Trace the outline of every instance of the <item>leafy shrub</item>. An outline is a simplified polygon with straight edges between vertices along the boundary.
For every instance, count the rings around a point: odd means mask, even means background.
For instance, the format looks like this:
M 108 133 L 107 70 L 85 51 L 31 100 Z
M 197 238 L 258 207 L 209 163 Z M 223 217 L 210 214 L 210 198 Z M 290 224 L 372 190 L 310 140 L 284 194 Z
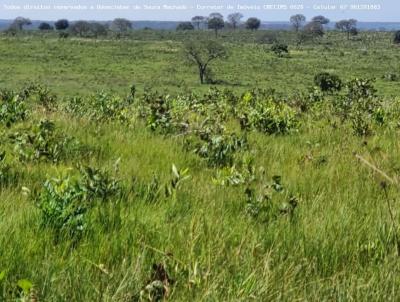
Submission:
M 245 93 L 242 98 L 238 112 L 240 123 L 243 129 L 255 129 L 268 134 L 285 134 L 297 128 L 298 124 L 296 117 L 296 112 L 286 104 L 282 102 L 276 102 L 271 97 L 267 99 L 261 99 L 253 93 Z
M 400 44 L 400 31 L 396 31 L 394 35 L 393 42 L 396 44 Z
M 338 76 L 334 74 L 332 74 L 325 72 L 323 72 L 316 75 L 315 74 L 314 81 L 315 85 L 319 87 L 323 92 L 328 92 L 332 93 L 336 91 L 340 91 L 342 88 L 342 82 Z
M 79 146 L 79 142 L 75 139 L 57 131 L 53 122 L 48 120 L 41 120 L 38 125 L 29 130 L 22 132 L 18 132 L 10 136 L 13 143 L 15 143 L 15 150 L 21 161 L 29 161 L 46 160 L 54 162 L 57 162 L 61 160 L 66 159 L 69 154 L 73 154 Z
M 387 81 L 394 82 L 399 81 L 400 79 L 399 75 L 395 73 L 386 73 L 382 78 Z
M 0 122 L 8 127 L 9 127 L 14 123 L 25 120 L 28 114 L 28 111 L 24 97 L 7 90 L 2 90 L 0 93 Z
M 203 137 L 202 143 L 201 141 L 193 151 L 201 157 L 206 159 L 208 164 L 213 167 L 220 166 L 232 166 L 236 152 L 246 147 L 247 145 L 247 141 L 244 137 L 240 137 L 233 133 L 231 134 L 214 134 L 207 137 Z
M 57 99 L 56 95 L 51 92 L 48 88 L 40 85 L 36 85 L 33 89 L 37 96 L 36 101 L 37 104 L 41 106 L 48 111 L 52 111 L 56 109 L 57 105 Z
M 154 131 L 160 128 L 164 132 L 173 132 L 173 127 L 172 108 L 172 102 L 168 96 L 164 97 L 165 96 L 159 96 L 154 98 L 145 98 L 145 102 L 147 103 L 149 111 L 147 118 L 147 125 Z
M 72 237 L 79 238 L 87 228 L 87 214 L 89 210 L 95 206 L 97 200 L 104 202 L 118 195 L 121 191 L 121 187 L 119 181 L 113 177 L 111 177 L 107 171 L 87 167 L 83 167 L 78 177 L 74 178 L 69 176 L 58 179 L 51 178 L 44 183 L 41 191 L 33 194 L 33 199 L 41 214 L 41 225 L 53 229 L 57 235 L 66 234 Z
M 382 113 L 382 103 L 376 94 L 376 90 L 371 79 L 361 79 L 355 78 L 346 84 L 347 91 L 345 96 L 337 99 L 335 106 L 337 111 L 343 119 L 349 119 L 355 134 L 361 136 L 365 136 L 372 133 L 371 125 L 375 122 L 381 125 L 384 120 Z
M 5 157 L 6 153 L 3 151 L 4 152 L 0 152 L 0 187 L 5 184 L 9 182 L 10 174 L 10 167 L 5 161 Z
M 377 90 L 375 88 L 373 84 L 374 80 L 370 79 L 360 79 L 356 78 L 347 83 L 348 92 L 347 94 L 347 98 L 355 101 L 358 100 L 364 100 L 376 97 Z
M 153 131 L 157 131 L 164 134 L 181 133 L 185 131 L 189 126 L 186 117 L 189 113 L 189 104 L 185 98 L 180 96 L 172 98 L 168 95 L 159 95 L 156 93 L 147 93 L 142 102 L 140 110 L 139 108 L 140 113 L 146 120 L 147 126 Z
M 283 43 L 277 42 L 275 42 L 271 47 L 271 51 L 275 53 L 278 57 L 283 57 L 284 55 L 289 53 L 288 45 Z
M 254 164 L 254 158 L 250 156 L 245 156 L 239 163 L 234 165 L 230 167 L 226 167 L 218 171 L 216 176 L 213 180 L 214 184 L 224 186 L 235 186 L 245 184 L 249 184 L 256 180 L 256 172 Z
M 130 104 L 128 100 L 119 97 L 115 95 L 110 94 L 103 92 L 101 92 L 86 98 L 75 97 L 68 100 L 65 106 L 65 110 L 69 113 L 82 117 L 86 117 L 92 120 L 99 122 L 103 122 L 118 121 L 124 123 L 129 122 L 131 117 L 130 108 Z
M 273 221 L 281 215 L 288 215 L 291 219 L 298 204 L 297 198 L 288 193 L 286 189 L 282 185 L 280 176 L 273 176 L 271 181 L 260 190 L 255 190 L 257 189 L 249 187 L 245 190 L 246 198 L 246 203 L 245 212 L 251 217 L 261 222 L 266 223 Z

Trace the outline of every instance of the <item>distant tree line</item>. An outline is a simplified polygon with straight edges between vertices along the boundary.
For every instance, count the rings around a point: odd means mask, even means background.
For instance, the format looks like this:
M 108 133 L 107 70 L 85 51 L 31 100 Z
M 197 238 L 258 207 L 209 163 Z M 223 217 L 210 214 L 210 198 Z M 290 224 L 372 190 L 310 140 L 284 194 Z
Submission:
M 120 18 L 116 18 L 111 23 L 111 24 L 103 22 L 90 22 L 83 20 L 70 23 L 67 19 L 61 19 L 55 22 L 53 26 L 46 22 L 39 23 L 38 29 L 41 31 L 58 31 L 61 37 L 67 37 L 69 34 L 84 38 L 92 37 L 96 38 L 102 36 L 107 36 L 111 31 L 116 37 L 120 37 L 132 29 L 132 22 L 126 19 Z M 26 26 L 32 25 L 32 23 L 29 18 L 17 17 L 10 25 L 6 32 L 13 35 L 24 30 Z
M 206 29 L 213 30 L 217 38 L 219 31 L 225 28 L 235 30 L 239 28 L 245 28 L 251 30 L 258 30 L 261 24 L 261 20 L 253 17 L 249 18 L 244 22 L 242 20 L 244 16 L 240 13 L 236 12 L 228 15 L 226 20 L 224 20 L 224 16 L 217 12 L 211 14 L 208 16 L 194 16 L 191 20 L 191 22 L 183 22 L 179 23 L 176 29 L 179 30 L 196 30 Z
M 57 21 L 52 25 L 46 21 L 39 24 L 38 29 L 44 32 L 57 31 L 61 37 L 68 37 L 70 34 L 76 36 L 84 38 L 96 38 L 112 34 L 114 37 L 119 38 L 128 34 L 133 29 L 132 22 L 123 18 L 117 18 L 110 22 L 91 22 L 83 20 L 74 22 L 70 22 L 66 19 L 61 19 Z M 229 14 L 225 20 L 223 15 L 215 11 L 208 16 L 195 16 L 189 21 L 179 23 L 176 30 L 181 31 L 204 30 L 206 29 L 214 31 L 216 38 L 222 29 L 236 30 L 240 28 L 255 31 L 261 27 L 261 20 L 252 16 L 244 22 L 242 13 L 237 12 Z M 326 26 L 330 23 L 329 19 L 321 15 L 315 16 L 308 23 L 305 16 L 301 14 L 297 14 L 290 17 L 289 21 L 297 36 L 298 44 L 302 43 L 307 40 L 313 40 L 324 36 L 326 31 Z M 335 29 L 345 34 L 348 40 L 359 33 L 357 26 L 358 21 L 354 19 L 344 19 L 335 23 L 334 29 Z M 22 17 L 17 17 L 10 25 L 6 32 L 13 36 L 22 31 L 28 26 L 32 25 L 31 19 Z M 397 31 L 394 36 L 393 41 L 396 44 L 400 44 L 400 31 Z M 266 37 L 267 40 L 276 41 L 274 37 Z

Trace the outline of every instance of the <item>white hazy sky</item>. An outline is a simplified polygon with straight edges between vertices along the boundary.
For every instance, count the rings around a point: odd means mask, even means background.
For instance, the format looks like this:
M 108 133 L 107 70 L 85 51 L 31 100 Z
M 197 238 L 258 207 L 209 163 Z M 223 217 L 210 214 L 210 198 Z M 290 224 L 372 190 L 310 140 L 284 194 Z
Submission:
M 42 20 L 55 20 L 61 18 L 67 18 L 71 20 L 85 19 L 92 20 L 108 20 L 118 17 L 122 17 L 134 20 L 163 20 L 167 21 L 188 20 L 195 15 L 207 15 L 212 12 L 217 11 L 226 16 L 230 13 L 238 11 L 246 17 L 254 16 L 266 21 L 287 21 L 291 15 L 299 13 L 303 14 L 310 18 L 316 15 L 323 15 L 333 20 L 348 18 L 354 18 L 360 21 L 370 21 L 393 22 L 400 21 L 400 0 L 221 0 L 217 1 L 203 0 L 73 0 L 0 0 L 0 19 L 12 19 L 18 16 L 22 16 Z M 206 6 L 217 6 L 215 8 Z

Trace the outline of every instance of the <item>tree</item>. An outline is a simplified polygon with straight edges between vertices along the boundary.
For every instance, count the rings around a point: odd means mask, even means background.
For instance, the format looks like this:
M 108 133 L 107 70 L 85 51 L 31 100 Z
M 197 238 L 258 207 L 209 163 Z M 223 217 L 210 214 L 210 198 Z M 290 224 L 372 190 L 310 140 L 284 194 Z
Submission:
M 303 30 L 303 35 L 304 33 L 307 37 L 314 38 L 322 37 L 325 33 L 324 30 L 323 26 L 320 22 L 312 21 L 305 25 L 305 26 Z
M 11 24 L 9 29 L 19 31 L 23 30 L 24 25 L 25 26 L 28 26 L 32 24 L 30 20 L 30 19 L 22 17 L 17 17 Z
M 177 31 L 181 31 L 194 30 L 194 27 L 192 23 L 190 22 L 181 22 L 181 24 L 180 22 L 176 28 Z
M 207 18 L 203 16 L 194 16 L 191 20 L 194 25 L 195 25 L 198 30 L 200 29 L 200 26 L 206 22 Z
M 209 29 L 213 29 L 215 31 L 215 35 L 217 38 L 218 34 L 218 31 L 223 28 L 224 28 L 225 24 L 224 23 L 223 16 L 219 13 L 211 13 L 208 20 L 208 27 Z
M 300 14 L 297 14 L 290 17 L 290 22 L 297 33 L 299 30 L 303 25 L 306 21 L 306 17 L 304 15 Z
M 126 33 L 130 30 L 132 29 L 132 22 L 126 19 L 122 18 L 117 18 L 113 20 L 111 24 L 111 30 L 118 33 Z
M 261 23 L 260 19 L 252 17 L 253 18 L 249 18 L 246 22 L 246 28 L 252 30 L 256 30 L 260 27 Z
M 108 32 L 108 30 L 107 26 L 101 23 L 97 22 L 94 22 L 90 23 L 90 31 L 93 37 L 97 38 L 100 36 L 107 36 Z
M 396 44 L 400 44 L 400 30 L 395 32 L 393 42 Z
M 89 22 L 85 21 L 77 21 L 70 26 L 70 32 L 75 35 L 77 35 L 80 37 L 88 37 L 90 34 L 91 30 L 91 26 Z
M 209 16 L 209 19 L 214 18 L 218 18 L 223 20 L 224 19 L 223 15 L 217 12 L 213 12 L 215 13 L 211 13 Z
M 241 20 L 243 17 L 243 15 L 242 14 L 237 12 L 238 13 L 233 13 L 229 15 L 228 16 L 227 18 L 229 23 L 231 24 L 233 29 L 235 30 L 241 22 Z
M 357 20 L 353 19 L 348 19 L 350 20 L 342 20 L 337 22 L 335 26 L 336 28 L 337 29 L 343 32 L 347 33 L 347 39 L 350 39 L 350 35 L 358 31 L 357 30 L 356 26 L 357 24 Z
M 331 21 L 329 19 L 321 15 L 313 17 L 311 21 L 313 22 L 320 23 L 322 26 L 327 24 Z
M 67 30 L 65 29 L 69 28 L 69 21 L 66 19 L 61 19 L 57 21 L 56 21 L 54 25 L 55 25 L 56 30 L 62 31 L 60 30 Z
M 277 42 L 272 45 L 271 50 L 272 51 L 279 57 L 283 57 L 284 55 L 289 53 L 289 51 L 288 46 L 289 45 Z
M 187 59 L 192 63 L 196 64 L 198 68 L 200 81 L 201 84 L 204 84 L 205 76 L 211 62 L 218 59 L 222 59 L 228 57 L 225 47 L 221 44 L 216 41 L 211 40 L 207 40 L 203 41 L 195 40 L 197 41 L 189 41 L 185 43 L 184 48 L 184 52 Z
M 39 25 L 38 29 L 42 31 L 50 31 L 54 29 L 49 23 L 43 22 Z
M 320 88 L 322 92 L 333 93 L 341 90 L 343 84 L 339 77 L 337 75 L 328 73 L 326 72 L 321 72 L 323 73 L 316 74 L 314 78 L 314 84 Z

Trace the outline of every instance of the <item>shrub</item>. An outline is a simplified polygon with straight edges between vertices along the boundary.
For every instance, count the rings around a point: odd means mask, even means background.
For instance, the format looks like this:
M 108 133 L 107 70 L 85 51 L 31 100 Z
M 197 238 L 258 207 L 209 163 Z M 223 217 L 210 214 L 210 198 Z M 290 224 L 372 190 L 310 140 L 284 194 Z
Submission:
M 181 24 L 180 22 L 176 28 L 177 31 L 181 31 L 194 30 L 194 27 L 192 23 L 190 22 L 181 22 Z
M 211 135 L 206 138 L 203 138 L 203 142 L 197 145 L 197 146 L 193 151 L 201 157 L 206 159 L 208 164 L 213 167 L 222 166 L 232 166 L 236 152 L 246 147 L 247 145 L 247 141 L 244 137 L 240 137 L 233 133 L 234 134 L 217 134 Z
M 3 90 L 0 93 L 0 122 L 8 127 L 9 127 L 14 123 L 25 120 L 28 114 L 26 103 L 24 97 L 14 93 L 14 92 Z
M 77 178 L 69 177 L 65 177 L 58 179 L 53 178 L 45 182 L 40 192 L 33 193 L 32 197 L 41 214 L 41 225 L 50 228 L 55 231 L 56 235 L 65 234 L 75 238 L 79 238 L 87 228 L 87 214 L 89 210 L 95 206 L 97 200 L 104 202 L 118 195 L 121 191 L 121 187 L 119 181 L 113 177 L 111 177 L 107 171 L 96 169 L 89 167 L 83 167 L 80 174 Z
M 66 30 L 69 26 L 69 21 L 65 19 L 61 19 L 57 21 L 56 20 L 55 25 L 54 23 L 56 29 L 61 31 L 62 30 Z
M 85 98 L 75 97 L 68 100 L 64 108 L 67 112 L 81 117 L 85 117 L 98 122 L 103 122 L 118 121 L 122 123 L 128 123 L 131 117 L 130 110 L 130 100 L 121 98 L 115 95 L 110 94 L 103 92 Z
M 245 190 L 246 198 L 246 203 L 245 212 L 251 217 L 263 223 L 269 223 L 276 219 L 282 215 L 287 215 L 291 218 L 293 217 L 295 209 L 297 208 L 298 202 L 297 198 L 290 194 L 283 186 L 281 182 L 281 176 L 272 176 L 272 180 L 259 190 L 249 187 Z
M 59 161 L 67 158 L 69 154 L 73 154 L 79 146 L 79 142 L 73 138 L 57 131 L 54 123 L 48 120 L 41 120 L 38 125 L 35 126 L 31 129 L 23 132 L 18 132 L 10 136 L 13 143 L 15 143 L 15 150 L 21 161 L 34 161 L 45 160 L 55 162 L 59 162 Z
M 289 45 L 277 42 L 272 45 L 271 50 L 273 52 L 279 57 L 283 57 L 284 55 L 289 53 L 289 51 L 288 46 Z
M 240 120 L 240 123 L 243 129 L 255 129 L 268 134 L 285 134 L 297 128 L 298 124 L 296 117 L 296 112 L 286 104 L 282 102 L 276 102 L 271 97 L 267 99 L 259 99 L 259 96 L 251 93 L 244 94 L 237 114 Z
M 400 78 L 398 74 L 396 73 L 388 73 L 384 74 L 382 78 L 387 81 L 389 81 L 394 82 L 399 81 Z
M 42 31 L 50 31 L 54 29 L 49 23 L 43 22 L 39 25 L 38 29 Z
M 10 167 L 5 161 L 5 152 L 3 151 L 4 152 L 0 152 L 0 187 L 4 184 L 8 182 L 10 174 Z
M 357 78 L 347 83 L 346 88 L 347 88 L 347 92 L 345 96 L 337 100 L 336 104 L 336 109 L 343 119 L 350 119 L 353 131 L 356 135 L 365 136 L 372 134 L 371 125 L 374 121 L 379 124 L 383 124 L 384 118 L 382 115 L 382 101 L 377 97 L 376 92 L 377 92 L 373 84 L 373 80 L 369 79 L 359 79 Z
M 398 31 L 396 31 L 394 35 L 393 42 L 396 44 L 400 44 L 400 30 Z
M 332 93 L 336 91 L 340 91 L 342 88 L 342 82 L 338 76 L 334 74 L 332 74 L 325 72 L 323 72 L 316 75 L 315 74 L 314 81 L 315 85 L 319 87 L 323 92 L 328 92 Z

